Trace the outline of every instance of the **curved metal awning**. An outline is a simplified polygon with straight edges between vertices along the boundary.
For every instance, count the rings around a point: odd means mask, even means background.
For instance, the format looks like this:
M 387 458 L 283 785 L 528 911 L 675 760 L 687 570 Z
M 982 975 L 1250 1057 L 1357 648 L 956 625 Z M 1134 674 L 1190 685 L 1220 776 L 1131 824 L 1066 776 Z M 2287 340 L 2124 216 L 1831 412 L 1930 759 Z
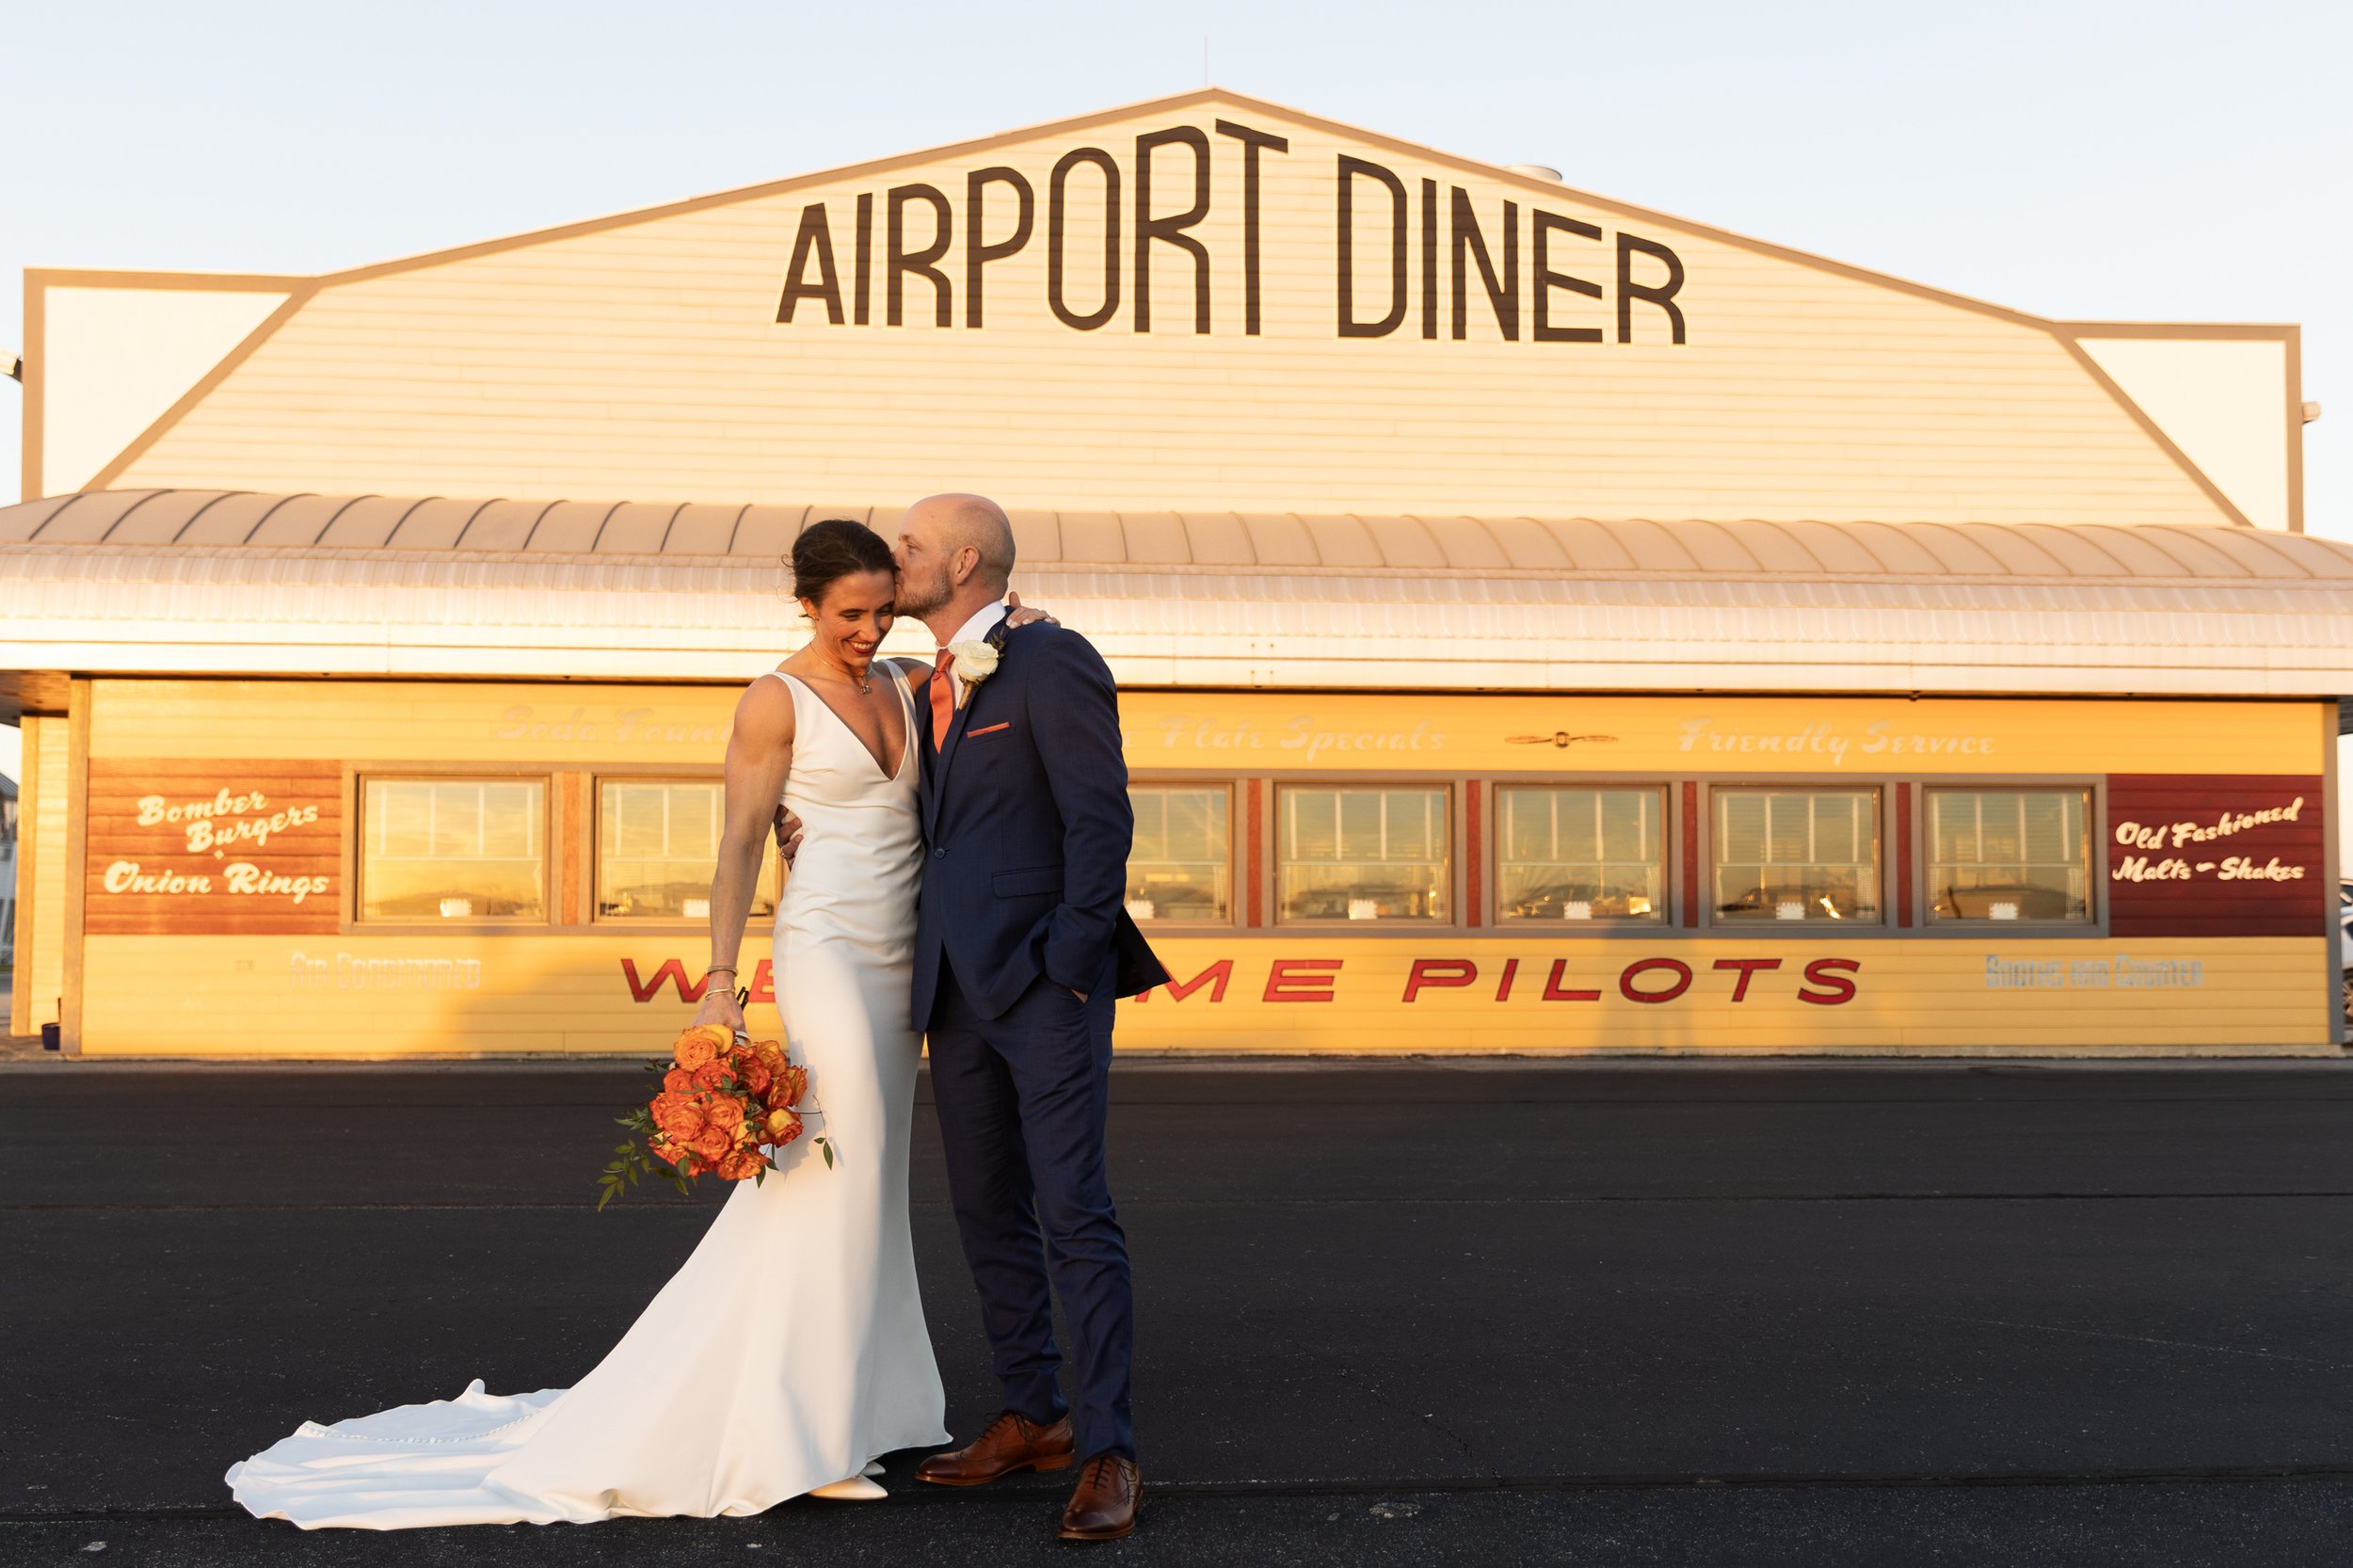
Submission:
M 1280 514 L 1032 512 L 1016 514 L 1020 589 L 1092 636 L 1128 685 L 1331 688 L 2005 692 L 2331 696 L 2353 691 L 2353 545 L 2227 527 L 1692 521 Z M 420 675 L 738 680 L 767 666 L 798 637 L 778 562 L 804 525 L 843 516 L 890 533 L 901 508 L 835 504 L 722 505 L 138 490 L 86 492 L 0 508 L 0 670 L 105 673 Z M 893 650 L 929 651 L 920 627 L 893 635 Z

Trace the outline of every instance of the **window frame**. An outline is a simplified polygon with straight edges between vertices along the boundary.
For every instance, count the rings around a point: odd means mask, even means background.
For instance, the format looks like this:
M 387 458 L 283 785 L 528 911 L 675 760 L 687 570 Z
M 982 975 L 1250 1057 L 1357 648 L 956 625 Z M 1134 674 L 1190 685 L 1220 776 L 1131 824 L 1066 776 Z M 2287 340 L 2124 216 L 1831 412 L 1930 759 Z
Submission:
M 340 926 L 344 935 L 488 934 L 559 930 L 563 829 L 558 820 L 557 770 L 553 767 L 520 769 L 493 764 L 370 763 L 347 766 L 346 802 L 349 837 L 344 866 L 346 895 Z M 540 913 L 535 917 L 470 916 L 428 920 L 415 916 L 370 917 L 365 914 L 368 817 L 365 793 L 370 782 L 490 783 L 532 783 L 540 787 Z
M 1897 786 L 1919 781 L 1905 775 L 1856 776 L 1793 775 L 1697 777 L 1699 820 L 1694 828 L 1696 901 L 1682 929 L 1694 932 L 1750 935 L 1766 932 L 1810 940 L 1913 936 L 1920 930 L 1916 922 L 1907 927 L 1897 909 L 1896 856 L 1908 855 L 1916 872 L 1919 866 L 1914 852 L 1920 830 L 1918 811 L 1912 825 L 1913 845 L 1897 845 L 1894 803 Z M 1868 792 L 1875 796 L 1877 912 L 1875 920 L 1726 920 L 1717 911 L 1717 797 L 1721 793 L 1760 792 Z
M 632 769 L 608 770 L 586 770 L 584 861 L 584 929 L 659 930 L 703 930 L 709 926 L 709 917 L 649 915 L 606 915 L 600 910 L 600 876 L 602 866 L 603 786 L 609 782 L 622 784 L 704 784 L 720 786 L 724 807 L 724 771 L 710 769 L 700 771 Z M 773 885 L 767 889 L 773 910 L 781 901 L 788 870 L 778 855 Z M 746 921 L 773 918 L 754 912 Z
M 1481 933 L 1501 936 L 1519 932 L 1650 938 L 1690 929 L 1683 900 L 1681 853 L 1682 820 L 1681 779 L 1632 775 L 1537 775 L 1491 773 L 1482 776 L 1482 887 Z M 1502 795 L 1514 789 L 1654 791 L 1661 802 L 1658 831 L 1662 896 L 1660 912 L 1655 916 L 1599 916 L 1587 920 L 1505 917 L 1500 878 L 1505 865 Z
M 1249 890 L 1245 885 L 1244 848 L 1249 828 L 1244 820 L 1247 797 L 1244 776 L 1233 774 L 1177 774 L 1157 773 L 1130 774 L 1127 788 L 1190 789 L 1203 792 L 1221 791 L 1226 798 L 1226 875 L 1228 909 L 1225 919 L 1174 920 L 1160 917 L 1135 922 L 1142 931 L 1172 935 L 1229 932 L 1241 929 Z
M 1301 930 L 1364 935 L 1467 931 L 1465 904 L 1465 873 L 1462 846 L 1465 836 L 1466 779 L 1461 776 L 1369 773 L 1363 775 L 1272 776 L 1266 793 L 1266 859 L 1267 921 L 1258 930 L 1267 933 Z M 1282 911 L 1282 872 L 1286 865 L 1282 833 L 1284 794 L 1291 790 L 1352 791 L 1436 792 L 1443 798 L 1440 817 L 1446 831 L 1443 882 L 1447 892 L 1448 913 L 1442 918 L 1351 920 L 1345 918 L 1290 918 Z
M 1910 936 L 1945 940 L 1982 940 L 1992 932 L 2107 939 L 2110 921 L 2108 888 L 2113 844 L 2106 829 L 2106 781 L 2105 776 L 1941 775 L 1910 777 L 1918 803 L 1913 814 L 1913 911 Z M 2080 791 L 2087 795 L 2089 915 L 2085 919 L 1999 921 L 1931 916 L 1932 897 L 1929 884 L 1933 849 L 1928 795 L 1938 790 L 2023 791 L 2039 789 Z

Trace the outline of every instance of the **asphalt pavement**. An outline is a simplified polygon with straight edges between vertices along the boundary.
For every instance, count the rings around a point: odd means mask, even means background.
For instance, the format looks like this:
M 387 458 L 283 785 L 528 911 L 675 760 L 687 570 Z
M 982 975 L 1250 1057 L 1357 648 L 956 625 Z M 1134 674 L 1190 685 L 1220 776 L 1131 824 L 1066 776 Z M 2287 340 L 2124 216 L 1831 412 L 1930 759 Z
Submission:
M 755 1519 L 399 1533 L 303 1532 L 234 1511 L 220 1472 L 296 1426 L 456 1393 L 473 1376 L 501 1390 L 567 1384 L 597 1360 L 693 1245 L 716 1198 L 640 1195 L 598 1214 L 592 1180 L 642 1075 L 607 1064 L 299 1067 L 102 1065 L 45 1061 L 1 1065 L 0 1562 L 281 1563 L 760 1562 L 769 1551 L 836 1563 L 2353 1563 L 2353 1065 L 2319 1064 L 1122 1063 L 1114 1074 L 1113 1178 L 1134 1256 L 1139 1305 L 1136 1410 L 1149 1499 L 1137 1535 L 1111 1546 L 1060 1547 L 1050 1532 L 1067 1476 L 952 1494 L 918 1487 L 895 1457 L 885 1504 L 792 1503 Z M 926 1104 L 917 1114 L 914 1234 L 955 1432 L 971 1433 L 996 1408 Z

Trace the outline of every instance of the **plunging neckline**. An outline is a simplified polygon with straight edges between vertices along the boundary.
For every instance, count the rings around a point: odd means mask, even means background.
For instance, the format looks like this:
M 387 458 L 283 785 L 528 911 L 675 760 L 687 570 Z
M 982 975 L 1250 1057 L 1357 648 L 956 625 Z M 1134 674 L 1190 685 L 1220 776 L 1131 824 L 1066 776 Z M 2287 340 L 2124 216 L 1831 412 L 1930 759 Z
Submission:
M 914 714 L 904 679 L 893 665 L 889 672 L 895 690 L 902 698 L 903 727 L 902 752 L 897 768 L 886 770 L 883 759 L 870 746 L 810 682 L 788 671 L 779 669 L 767 672 L 802 685 L 870 759 L 887 782 L 896 783 L 904 773 L 913 746 Z

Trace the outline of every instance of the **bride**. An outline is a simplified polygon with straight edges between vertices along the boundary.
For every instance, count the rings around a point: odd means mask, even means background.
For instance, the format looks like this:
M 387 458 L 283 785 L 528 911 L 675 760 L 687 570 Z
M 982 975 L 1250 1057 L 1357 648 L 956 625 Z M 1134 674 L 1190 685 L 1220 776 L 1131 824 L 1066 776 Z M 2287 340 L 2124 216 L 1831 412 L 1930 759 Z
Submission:
M 572 1388 L 493 1396 L 476 1380 L 456 1398 L 298 1430 L 226 1474 L 235 1498 L 253 1513 L 303 1526 L 393 1528 L 480 1523 L 587 1522 L 614 1516 L 753 1514 L 804 1493 L 837 1499 L 880 1498 L 878 1455 L 947 1442 L 943 1391 L 918 1295 L 907 1208 L 908 1139 L 920 1038 L 909 1023 L 909 972 L 921 855 L 915 699 L 904 668 L 875 654 L 893 621 L 894 571 L 888 545 L 861 524 L 833 520 L 808 528 L 793 547 L 794 594 L 815 629 L 808 645 L 750 685 L 737 705 L 726 763 L 726 827 L 711 891 L 713 961 L 698 1021 L 743 1027 L 734 992 L 739 948 L 767 836 L 780 803 L 808 829 L 776 914 L 773 971 L 790 1054 L 810 1069 L 813 1124 L 838 1156 L 829 1169 L 806 1138 L 779 1151 L 766 1180 L 738 1182 L 695 1252 L 608 1355 Z

